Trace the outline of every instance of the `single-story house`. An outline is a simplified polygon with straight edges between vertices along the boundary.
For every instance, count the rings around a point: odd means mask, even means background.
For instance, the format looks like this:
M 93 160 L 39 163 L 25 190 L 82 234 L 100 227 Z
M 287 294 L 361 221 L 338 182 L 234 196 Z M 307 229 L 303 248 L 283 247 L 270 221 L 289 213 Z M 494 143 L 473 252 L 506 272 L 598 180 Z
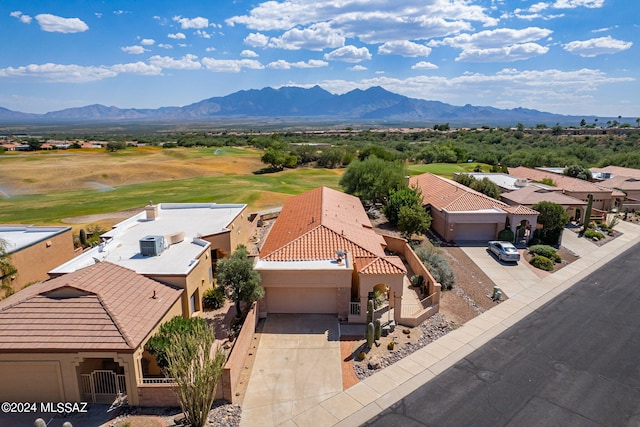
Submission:
M 394 311 L 394 317 L 397 322 L 402 322 L 402 300 L 407 270 L 400 257 L 386 254 L 387 240 L 373 230 L 371 222 L 358 198 L 326 187 L 320 187 L 290 198 L 286 202 L 260 249 L 255 268 L 259 272 L 266 295 L 260 302 L 260 315 L 265 316 L 271 313 L 324 313 L 335 314 L 339 318 L 359 323 L 365 321 L 367 302 L 376 290 L 389 295 L 390 305 L 399 308 Z M 434 282 L 431 290 L 440 287 Z
M 71 227 L 60 227 L 12 225 L 0 225 L 0 237 L 6 244 L 5 250 L 17 272 L 9 277 L 4 278 L 6 282 L 10 284 L 12 292 L 18 291 L 29 284 L 43 280 L 48 279 L 47 271 L 71 259 L 75 256 Z M 0 293 L 0 298 L 4 297 L 4 293 Z
M 127 396 L 129 404 L 138 405 L 138 388 L 146 370 L 144 345 L 162 323 L 183 313 L 181 299 L 184 290 L 143 276 L 129 269 L 107 262 L 100 262 L 65 275 L 33 285 L 0 302 L 0 399 L 4 401 L 25 402 L 92 402 L 111 403 L 119 393 Z
M 480 193 L 454 181 L 430 173 L 426 173 L 409 178 L 409 185 L 420 190 L 424 206 L 428 209 L 432 218 L 431 226 L 445 241 L 487 241 L 496 239 L 500 231 L 508 227 L 513 231 L 517 240 L 531 238 L 536 227 L 537 223 L 538 212 L 530 208 L 521 205 L 513 206 Z
M 549 202 L 558 204 L 563 206 L 571 219 L 579 223 L 583 223 L 586 210 L 587 202 L 564 194 L 561 189 L 553 187 L 532 183 L 527 186 L 510 192 L 501 193 L 501 199 L 508 204 L 514 206 L 521 205 L 529 207 L 541 202 Z
M 600 186 L 623 192 L 625 195 L 623 204 L 618 208 L 622 211 L 640 210 L 640 170 L 616 166 L 608 166 L 604 168 L 596 168 L 591 170 L 599 173 L 602 178 L 607 177 L 598 183 Z
M 533 169 L 524 167 L 517 167 L 515 168 L 509 168 L 509 174 L 518 178 L 524 178 L 534 182 L 541 182 L 544 180 L 549 180 L 553 182 L 554 186 L 562 190 L 567 195 L 587 202 L 589 193 L 593 196 L 593 203 L 592 208 L 600 213 L 606 212 L 620 205 L 624 199 L 625 194 L 619 190 L 607 188 L 601 185 L 576 178 L 537 169 Z

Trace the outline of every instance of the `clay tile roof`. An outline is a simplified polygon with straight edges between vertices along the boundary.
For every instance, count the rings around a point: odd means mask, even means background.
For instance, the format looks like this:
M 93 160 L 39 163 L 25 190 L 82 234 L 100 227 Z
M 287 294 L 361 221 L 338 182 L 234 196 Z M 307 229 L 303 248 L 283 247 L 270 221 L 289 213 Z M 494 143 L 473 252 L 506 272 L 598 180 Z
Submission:
M 381 274 L 406 274 L 406 269 L 399 257 L 391 256 L 383 258 L 371 257 L 366 257 L 356 258 L 355 262 L 357 271 L 363 274 L 370 274 L 374 275 Z
M 507 204 L 480 193 L 454 181 L 428 173 L 427 173 L 410 178 L 409 186 L 417 186 L 421 191 L 424 203 L 430 205 L 438 210 L 457 211 L 468 211 L 490 209 L 499 209 L 504 210 Z
M 326 187 L 320 187 L 290 198 L 286 202 L 260 250 L 260 258 L 269 261 L 292 261 L 327 260 L 334 259 L 338 250 L 349 252 L 352 256 L 358 270 L 366 265 L 360 259 L 381 259 L 385 267 L 380 267 L 381 271 L 405 272 L 404 265 L 386 260 L 384 249 L 386 245 L 383 237 L 375 233 L 368 217 L 358 198 Z
M 525 178 L 534 181 L 540 182 L 544 179 L 549 179 L 553 181 L 556 187 L 563 189 L 566 191 L 579 192 L 596 192 L 611 191 L 588 181 L 549 172 L 523 167 L 517 167 L 515 168 L 509 168 L 509 174 L 519 178 Z
M 603 168 L 594 168 L 590 170 L 597 172 L 608 172 L 615 176 L 620 176 L 631 177 L 635 178 L 640 179 L 640 169 L 629 168 L 617 166 L 607 166 Z
M 606 188 L 615 189 L 617 188 L 623 190 L 631 191 L 635 191 L 640 190 L 640 178 L 618 175 L 608 179 L 607 179 L 599 183 L 599 185 Z
M 352 250 L 355 256 L 364 256 L 364 253 L 375 256 L 384 256 L 384 238 L 373 231 L 371 224 L 358 198 L 326 187 L 320 187 L 293 197 L 287 200 L 260 251 L 261 258 L 269 260 L 317 260 L 334 258 L 336 250 Z M 287 252 L 287 255 L 276 255 Z
M 502 198 L 519 204 L 528 205 L 533 205 L 545 201 L 555 203 L 562 205 L 586 205 L 587 202 L 564 194 L 560 191 L 547 191 L 535 185 L 530 185 L 511 192 L 501 194 Z
M 517 206 L 509 206 L 504 208 L 504 210 L 510 213 L 518 215 L 539 215 L 539 212 L 533 209 L 527 207 L 525 206 L 519 205 Z
M 33 285 L 0 302 L 0 351 L 38 350 L 42 351 L 99 350 L 135 350 L 164 317 L 169 309 L 177 302 L 183 291 L 141 276 L 131 270 L 106 262 L 102 262 L 66 275 Z M 155 290 L 156 298 L 151 298 Z

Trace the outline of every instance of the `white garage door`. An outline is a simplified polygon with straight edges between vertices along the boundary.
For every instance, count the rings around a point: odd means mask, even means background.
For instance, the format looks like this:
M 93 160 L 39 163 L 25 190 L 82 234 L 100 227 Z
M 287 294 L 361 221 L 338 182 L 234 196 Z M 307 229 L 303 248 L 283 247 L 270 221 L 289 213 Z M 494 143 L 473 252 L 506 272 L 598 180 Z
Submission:
M 303 313 L 326 314 L 335 314 L 338 312 L 337 307 L 337 288 L 278 288 L 270 287 L 266 289 L 267 303 L 267 309 L 269 313 Z
M 35 401 L 36 402 L 63 402 L 64 398 L 61 393 L 62 388 L 60 385 L 59 364 L 55 362 L 7 362 L 1 361 L 0 366 L 0 401 L 23 402 Z
M 470 223 L 458 223 L 455 227 L 455 241 L 484 241 L 495 240 L 496 236 L 496 224 Z

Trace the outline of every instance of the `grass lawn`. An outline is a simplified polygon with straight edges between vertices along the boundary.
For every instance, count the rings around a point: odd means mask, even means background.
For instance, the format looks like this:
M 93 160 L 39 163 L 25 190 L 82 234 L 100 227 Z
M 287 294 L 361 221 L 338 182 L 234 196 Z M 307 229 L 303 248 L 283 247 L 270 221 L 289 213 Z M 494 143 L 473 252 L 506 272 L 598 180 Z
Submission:
M 461 163 L 455 164 L 443 163 L 423 164 L 409 165 L 407 168 L 411 175 L 417 175 L 428 172 L 451 179 L 456 172 L 473 172 L 476 166 L 480 166 L 483 172 L 489 172 L 491 165 L 473 162 L 471 163 Z
M 300 168 L 271 174 L 253 175 L 255 174 L 210 176 L 152 182 L 119 186 L 110 191 L 100 190 L 81 190 L 59 191 L 43 194 L 19 195 L 0 199 L 0 223 L 45 224 L 61 224 L 64 218 L 86 215 L 120 211 L 144 206 L 152 199 L 154 203 L 171 202 L 181 203 L 189 202 L 247 203 L 250 210 L 261 210 L 280 206 L 287 197 L 320 186 L 339 188 L 338 183 L 343 170 Z

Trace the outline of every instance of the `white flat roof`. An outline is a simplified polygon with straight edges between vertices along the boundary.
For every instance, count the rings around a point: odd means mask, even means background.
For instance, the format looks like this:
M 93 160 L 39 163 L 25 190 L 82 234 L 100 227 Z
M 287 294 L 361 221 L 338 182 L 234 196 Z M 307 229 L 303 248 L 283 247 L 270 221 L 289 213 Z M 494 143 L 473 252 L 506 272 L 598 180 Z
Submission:
M 228 226 L 245 209 L 247 205 L 220 205 L 213 203 L 173 204 L 164 203 L 157 206 L 157 215 L 155 219 L 147 219 L 147 212 L 142 212 L 117 224 L 113 229 L 103 234 L 103 244 L 88 251 L 51 271 L 52 274 L 69 273 L 101 261 L 107 261 L 133 270 L 140 274 L 149 275 L 184 275 L 193 269 L 198 262 L 194 261 L 211 245 L 200 238 L 229 231 Z M 149 236 L 164 236 L 166 241 L 168 236 L 178 233 L 184 233 L 184 239 L 167 247 L 158 256 L 142 256 L 140 252 L 140 239 Z
M 515 190 L 523 187 L 517 186 L 515 184 L 518 178 L 502 173 L 490 173 L 472 172 L 464 173 L 471 176 L 478 180 L 483 180 L 481 179 L 486 178 L 495 184 L 499 187 L 504 188 L 510 190 Z
M 18 251 L 40 242 L 44 241 L 71 229 L 71 227 L 60 227 L 28 226 L 0 225 L 0 238 L 7 242 L 6 252 L 10 254 Z
M 344 261 L 339 265 L 335 260 L 310 260 L 298 261 L 266 261 L 259 258 L 254 267 L 257 270 L 351 270 L 352 268 L 349 263 Z

